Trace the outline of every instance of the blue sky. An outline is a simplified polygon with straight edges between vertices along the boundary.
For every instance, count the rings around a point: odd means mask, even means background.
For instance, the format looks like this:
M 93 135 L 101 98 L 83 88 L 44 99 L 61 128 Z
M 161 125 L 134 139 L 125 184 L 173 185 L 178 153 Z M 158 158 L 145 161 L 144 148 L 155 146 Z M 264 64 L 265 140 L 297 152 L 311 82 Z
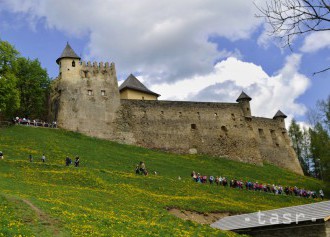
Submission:
M 120 82 L 132 72 L 151 89 L 162 95 L 160 99 L 234 102 L 242 90 L 251 96 L 252 113 L 257 116 L 272 117 L 278 109 L 302 122 L 308 123 L 306 113 L 309 107 L 315 106 L 317 100 L 324 99 L 330 94 L 329 71 L 313 76 L 314 72 L 330 66 L 330 32 L 313 33 L 296 39 L 293 45 L 293 51 L 280 47 L 280 42 L 267 34 L 266 26 L 262 19 L 255 17 L 257 10 L 251 1 L 241 0 L 181 0 L 180 2 L 172 0 L 140 0 L 135 2 L 124 0 L 93 1 L 35 0 L 1 0 L 0 5 L 0 38 L 13 44 L 22 55 L 33 59 L 38 58 L 51 77 L 55 78 L 59 71 L 55 62 L 68 41 L 77 54 L 85 61 L 112 61 L 116 63 L 117 74 Z M 265 2 L 256 0 L 256 4 Z

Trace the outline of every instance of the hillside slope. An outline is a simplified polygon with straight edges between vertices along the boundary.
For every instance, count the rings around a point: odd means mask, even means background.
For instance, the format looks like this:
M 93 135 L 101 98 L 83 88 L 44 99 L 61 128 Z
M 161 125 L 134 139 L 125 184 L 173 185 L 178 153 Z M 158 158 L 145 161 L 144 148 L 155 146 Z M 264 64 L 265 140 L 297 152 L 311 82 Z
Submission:
M 297 175 L 270 165 L 262 167 L 230 161 L 223 159 L 192 155 L 174 155 L 87 137 L 76 133 L 60 130 L 18 126 L 0 130 L 0 148 L 5 154 L 5 159 L 0 161 L 0 236 L 165 236 L 236 236 L 230 232 L 222 232 L 191 221 L 184 221 L 170 214 L 166 208 L 175 207 L 182 210 L 190 210 L 202 213 L 217 212 L 243 213 L 314 202 L 314 200 L 282 195 L 274 195 L 267 193 L 242 190 L 199 184 L 192 181 L 190 176 L 191 170 L 207 175 L 219 175 L 239 179 L 304 187 L 313 190 L 326 187 L 326 184 L 314 179 Z M 158 175 L 141 176 L 134 173 L 135 165 L 140 161 L 144 161 L 150 173 L 157 171 Z M 65 156 L 73 157 L 80 155 L 80 167 L 65 166 Z M 41 163 L 41 157 L 44 152 L 46 156 L 46 163 Z M 28 159 L 29 154 L 33 154 L 34 160 L 31 164 Z

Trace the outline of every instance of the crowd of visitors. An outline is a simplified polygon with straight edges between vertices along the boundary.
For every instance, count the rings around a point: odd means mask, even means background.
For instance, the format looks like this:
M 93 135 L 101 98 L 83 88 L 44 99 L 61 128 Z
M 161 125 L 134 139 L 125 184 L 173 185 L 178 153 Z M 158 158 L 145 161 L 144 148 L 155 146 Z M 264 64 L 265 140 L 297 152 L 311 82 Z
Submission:
M 16 124 L 31 126 L 45 127 L 56 128 L 57 128 L 57 123 L 58 122 L 54 121 L 50 123 L 40 120 L 37 119 L 31 120 L 28 118 L 21 118 L 17 117 L 13 119 L 13 123 Z
M 228 181 L 226 177 L 216 176 L 210 176 L 202 175 L 193 171 L 191 174 L 192 179 L 196 182 L 206 184 L 206 183 L 219 185 L 226 187 L 228 186 L 232 188 L 243 189 L 264 192 L 272 193 L 276 195 L 283 195 L 281 194 L 292 195 L 307 198 L 316 198 L 320 197 L 323 201 L 324 196 L 323 189 L 319 190 L 319 196 L 316 191 L 309 190 L 302 188 L 287 186 L 283 187 L 282 185 L 269 184 L 257 183 L 259 182 L 244 181 L 236 179 L 231 179 Z

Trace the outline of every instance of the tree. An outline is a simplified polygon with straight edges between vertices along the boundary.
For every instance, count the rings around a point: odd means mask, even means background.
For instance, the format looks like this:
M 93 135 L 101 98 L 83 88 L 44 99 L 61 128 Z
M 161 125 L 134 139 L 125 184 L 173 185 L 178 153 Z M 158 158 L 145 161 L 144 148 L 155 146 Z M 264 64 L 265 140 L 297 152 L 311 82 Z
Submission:
M 291 43 L 295 37 L 309 33 L 309 32 L 326 31 L 330 30 L 330 0 L 267 0 L 264 7 L 257 7 L 261 14 L 257 17 L 263 17 L 271 27 L 271 34 L 280 38 L 285 46 L 289 46 L 291 49 Z M 315 73 L 314 74 L 326 71 L 330 69 L 330 67 Z
M 295 119 L 292 119 L 288 132 L 291 139 L 293 148 L 295 151 L 298 157 L 298 159 L 305 175 L 309 175 L 309 151 L 308 146 L 309 148 L 308 139 L 308 133 L 303 130 L 301 130 L 300 126 L 296 123 Z
M 318 177 L 324 179 L 322 180 L 330 181 L 330 139 L 329 135 L 325 129 L 324 129 L 320 123 L 318 123 L 315 127 L 314 129 L 310 129 L 311 139 L 311 152 L 314 160 L 315 166 L 315 170 L 317 174 Z
M 1 117 L 6 118 L 11 118 L 14 116 L 15 112 L 19 107 L 20 105 L 20 101 L 19 92 L 16 87 L 16 79 L 14 75 L 10 73 L 5 73 L 7 74 L 0 76 L 0 121 L 2 119 Z
M 16 87 L 17 83 L 17 79 L 15 75 L 15 72 L 17 68 L 17 58 L 19 54 L 17 50 L 11 45 L 8 42 L 0 40 L 0 117 L 9 118 L 14 116 L 15 111 L 19 108 L 20 104 L 19 97 L 19 92 Z
M 20 102 L 21 106 L 18 112 L 21 116 L 32 118 L 39 118 L 43 119 L 46 118 L 47 112 L 47 102 L 49 90 L 50 80 L 46 70 L 42 68 L 40 63 L 37 59 L 33 60 L 28 59 L 21 57 L 17 59 L 17 70 L 16 75 L 18 79 L 17 83 L 17 87 L 20 93 Z

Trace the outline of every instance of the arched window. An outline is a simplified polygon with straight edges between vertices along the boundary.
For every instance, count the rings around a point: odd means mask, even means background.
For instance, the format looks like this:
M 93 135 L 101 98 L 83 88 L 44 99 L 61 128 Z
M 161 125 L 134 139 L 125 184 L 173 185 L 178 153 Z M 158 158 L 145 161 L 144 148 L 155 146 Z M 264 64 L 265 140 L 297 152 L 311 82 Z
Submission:
M 73 59 L 72 63 L 72 67 L 75 67 L 75 61 Z

